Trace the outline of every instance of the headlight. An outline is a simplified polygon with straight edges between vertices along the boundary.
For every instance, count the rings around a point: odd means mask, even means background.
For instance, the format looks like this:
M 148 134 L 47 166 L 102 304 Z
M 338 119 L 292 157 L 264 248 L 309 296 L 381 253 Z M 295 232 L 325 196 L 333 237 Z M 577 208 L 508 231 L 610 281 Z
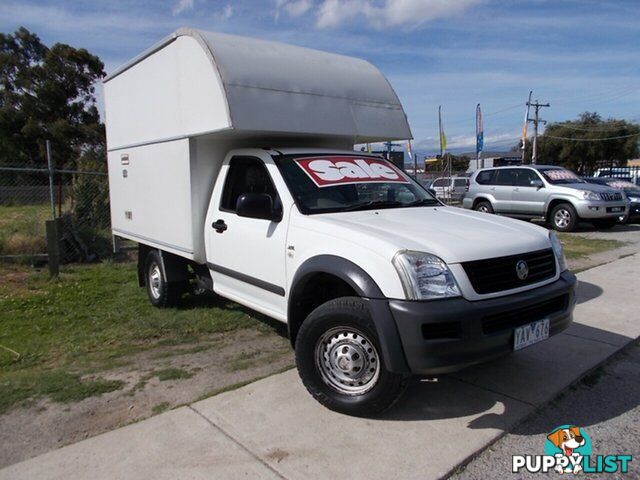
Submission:
M 640 203 L 640 197 L 630 197 L 632 196 L 628 197 L 628 200 L 633 203 Z
M 568 269 L 562 245 L 560 240 L 555 232 L 551 231 L 549 234 L 550 241 L 552 246 L 552 248 L 558 261 L 559 267 L 561 272 L 562 272 Z
M 579 191 L 578 194 L 580 197 L 586 200 L 600 200 L 600 196 L 597 193 L 589 191 Z
M 438 257 L 430 254 L 412 251 L 401 251 L 394 256 L 393 263 L 400 277 L 407 299 L 412 300 L 428 300 L 461 296 L 460 291 L 453 276 L 444 261 Z

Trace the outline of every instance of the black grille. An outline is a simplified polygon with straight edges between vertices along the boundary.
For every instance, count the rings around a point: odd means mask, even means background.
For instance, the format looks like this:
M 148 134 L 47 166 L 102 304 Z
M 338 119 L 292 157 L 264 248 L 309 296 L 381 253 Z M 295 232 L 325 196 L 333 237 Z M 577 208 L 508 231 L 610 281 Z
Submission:
M 502 313 L 487 316 L 482 319 L 482 328 L 484 334 L 490 334 L 515 328 L 544 318 L 559 312 L 565 309 L 569 298 L 567 294 L 536 304 Z
M 622 199 L 622 193 L 618 192 L 608 193 L 610 192 L 599 193 L 600 198 L 605 201 L 621 201 Z
M 487 294 L 517 288 L 545 280 L 554 277 L 556 273 L 555 259 L 552 249 L 538 251 L 522 254 L 462 263 L 464 269 L 475 291 L 479 294 Z M 528 275 L 522 281 L 518 276 L 515 265 L 521 260 L 526 261 L 528 268 Z

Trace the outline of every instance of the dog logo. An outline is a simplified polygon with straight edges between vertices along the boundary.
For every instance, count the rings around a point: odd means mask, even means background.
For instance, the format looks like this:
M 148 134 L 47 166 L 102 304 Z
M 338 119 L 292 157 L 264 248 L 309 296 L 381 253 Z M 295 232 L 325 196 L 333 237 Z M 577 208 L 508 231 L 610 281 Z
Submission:
M 519 260 L 516 264 L 516 271 L 517 275 L 520 280 L 525 280 L 527 277 L 529 272 L 529 268 L 527 262 L 523 260 Z
M 571 460 L 580 458 L 586 454 L 590 454 L 591 447 L 590 440 L 587 448 L 587 442 L 588 438 L 578 426 L 564 426 L 558 428 L 546 436 L 548 441 L 555 448 L 551 448 L 547 443 L 545 446 L 545 453 L 549 453 L 558 456 L 559 453 L 567 458 L 570 462 L 566 462 L 566 466 L 560 463 L 556 465 L 555 470 L 559 473 L 578 473 L 583 470 L 581 464 Z M 588 452 L 584 451 L 585 446 Z
M 562 425 L 552 430 L 546 437 L 544 445 L 544 454 L 518 454 L 512 456 L 512 473 L 518 473 L 522 471 L 533 473 L 546 473 L 554 471 L 561 474 L 579 474 L 587 476 L 591 474 L 598 474 L 597 478 L 602 478 L 601 473 L 613 473 L 624 474 L 628 473 L 633 456 L 629 454 L 593 454 L 591 440 L 583 428 L 573 425 Z M 615 476 L 611 478 L 621 478 Z

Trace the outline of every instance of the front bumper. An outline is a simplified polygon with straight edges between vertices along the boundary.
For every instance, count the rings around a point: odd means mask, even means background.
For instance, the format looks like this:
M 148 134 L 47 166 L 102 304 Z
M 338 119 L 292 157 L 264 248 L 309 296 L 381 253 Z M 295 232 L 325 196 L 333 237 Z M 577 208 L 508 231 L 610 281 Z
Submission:
M 627 215 L 625 217 L 625 222 L 628 223 L 639 223 L 640 221 L 640 203 L 634 202 L 633 201 L 630 205 Z
M 583 219 L 617 218 L 617 217 L 624 216 L 628 210 L 628 203 L 624 201 L 593 201 L 581 200 L 574 203 L 578 216 Z
M 516 327 L 546 318 L 550 319 L 550 336 L 557 334 L 568 327 L 571 322 L 575 301 L 576 276 L 566 270 L 555 283 L 521 293 L 492 299 L 472 302 L 462 298 L 425 302 L 398 300 L 389 300 L 389 306 L 396 325 L 409 370 L 414 374 L 429 375 L 453 372 L 503 355 L 513 351 L 514 331 Z

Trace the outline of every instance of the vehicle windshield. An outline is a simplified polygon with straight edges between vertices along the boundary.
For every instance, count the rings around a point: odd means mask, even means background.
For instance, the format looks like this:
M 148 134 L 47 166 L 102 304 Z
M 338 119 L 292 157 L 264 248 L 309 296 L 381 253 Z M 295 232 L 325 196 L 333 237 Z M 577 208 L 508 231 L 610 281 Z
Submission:
M 554 168 L 552 169 L 539 169 L 539 171 L 547 181 L 551 184 L 558 185 L 562 184 L 585 183 L 586 182 L 570 170 L 559 168 Z
M 288 155 L 274 156 L 274 160 L 295 200 L 300 211 L 305 214 L 309 214 L 392 208 L 400 208 L 442 205 L 433 196 L 401 170 L 382 158 L 367 156 L 328 154 L 329 155 L 315 154 L 311 155 Z
M 640 192 L 640 188 L 631 182 L 620 180 L 615 180 L 606 182 L 607 185 L 611 187 L 616 189 L 623 190 L 626 194 L 631 195 L 637 196 Z

